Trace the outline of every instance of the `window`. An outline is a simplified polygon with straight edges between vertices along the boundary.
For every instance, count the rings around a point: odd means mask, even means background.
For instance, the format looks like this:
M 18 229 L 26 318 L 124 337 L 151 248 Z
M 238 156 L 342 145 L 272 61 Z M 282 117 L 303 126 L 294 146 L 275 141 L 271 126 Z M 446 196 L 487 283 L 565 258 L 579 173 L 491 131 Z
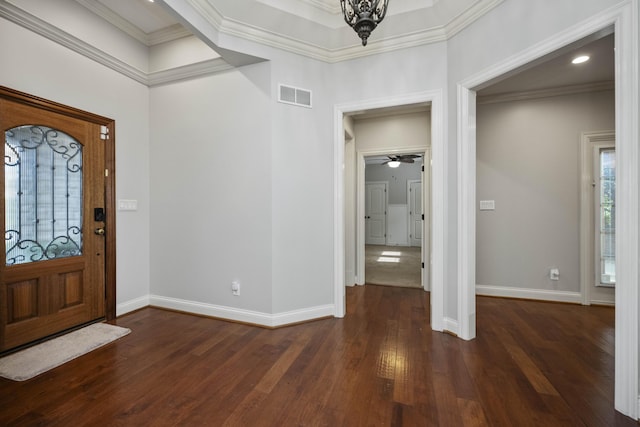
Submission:
M 615 173 L 616 169 L 615 164 L 615 148 L 611 147 L 607 147 L 599 149 L 596 165 L 599 172 L 596 179 L 596 273 L 596 286 L 615 286 L 616 275 L 615 264 L 615 198 L 616 188 Z
M 60 131 L 39 125 L 25 125 L 8 130 L 5 134 L 5 231 L 6 265 L 11 265 L 81 255 L 82 246 L 82 145 L 72 137 Z

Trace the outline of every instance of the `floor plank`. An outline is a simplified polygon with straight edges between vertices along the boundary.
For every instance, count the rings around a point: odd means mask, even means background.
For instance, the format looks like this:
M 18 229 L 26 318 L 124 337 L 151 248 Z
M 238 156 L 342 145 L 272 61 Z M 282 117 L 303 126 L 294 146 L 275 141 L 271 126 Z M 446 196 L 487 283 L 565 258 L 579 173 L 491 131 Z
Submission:
M 347 289 L 347 316 L 342 319 L 329 319 L 272 330 L 149 308 L 119 318 L 115 323 L 133 329 L 130 335 L 31 380 L 22 383 L 0 379 L 0 425 L 5 426 L 175 426 L 578 426 L 633 426 L 638 424 L 613 410 L 614 309 L 606 308 L 477 297 L 477 339 L 467 342 L 429 329 L 429 294 L 417 289 L 368 285 Z

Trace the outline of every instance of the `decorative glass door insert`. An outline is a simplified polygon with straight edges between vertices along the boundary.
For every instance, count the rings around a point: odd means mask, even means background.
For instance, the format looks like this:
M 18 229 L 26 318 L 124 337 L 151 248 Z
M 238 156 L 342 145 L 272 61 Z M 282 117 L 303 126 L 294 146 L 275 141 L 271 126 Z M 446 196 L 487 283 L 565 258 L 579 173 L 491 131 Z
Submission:
M 82 144 L 66 133 L 49 127 L 38 125 L 23 125 L 5 131 L 5 227 L 6 265 L 12 265 L 75 256 L 82 254 L 82 205 L 83 161 Z

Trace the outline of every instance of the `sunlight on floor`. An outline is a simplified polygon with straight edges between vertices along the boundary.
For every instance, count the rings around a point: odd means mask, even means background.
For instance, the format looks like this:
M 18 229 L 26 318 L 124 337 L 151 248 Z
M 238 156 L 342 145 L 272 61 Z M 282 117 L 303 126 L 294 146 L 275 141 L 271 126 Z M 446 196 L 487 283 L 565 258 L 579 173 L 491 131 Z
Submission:
M 377 259 L 377 262 L 400 263 L 400 258 L 394 257 L 390 257 L 382 256 Z
M 400 251 L 384 251 L 380 254 L 383 256 L 398 256 L 398 257 L 402 255 L 402 252 Z

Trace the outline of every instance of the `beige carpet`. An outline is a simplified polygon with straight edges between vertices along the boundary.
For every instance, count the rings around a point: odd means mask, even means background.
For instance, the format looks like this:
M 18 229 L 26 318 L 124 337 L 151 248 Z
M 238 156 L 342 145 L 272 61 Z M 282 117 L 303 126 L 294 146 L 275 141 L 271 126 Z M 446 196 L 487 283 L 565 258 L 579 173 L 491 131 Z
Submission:
M 107 344 L 130 333 L 129 329 L 103 323 L 96 323 L 7 356 L 0 358 L 0 376 L 15 381 L 25 381 Z
M 365 249 L 365 283 L 372 284 L 407 287 L 421 288 L 421 247 L 387 246 L 367 245 Z

